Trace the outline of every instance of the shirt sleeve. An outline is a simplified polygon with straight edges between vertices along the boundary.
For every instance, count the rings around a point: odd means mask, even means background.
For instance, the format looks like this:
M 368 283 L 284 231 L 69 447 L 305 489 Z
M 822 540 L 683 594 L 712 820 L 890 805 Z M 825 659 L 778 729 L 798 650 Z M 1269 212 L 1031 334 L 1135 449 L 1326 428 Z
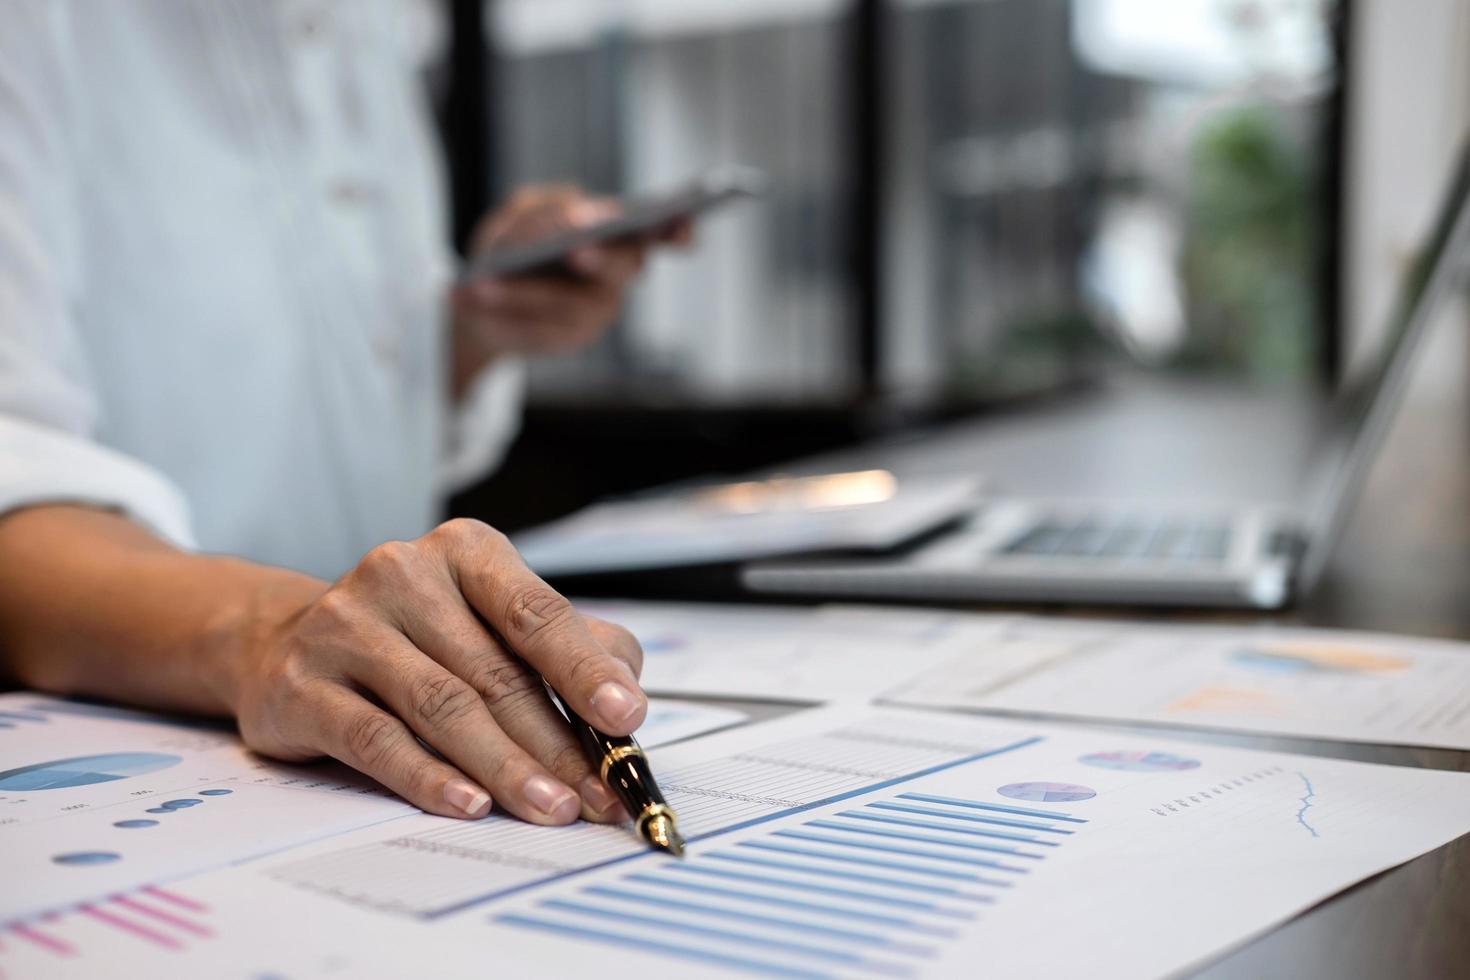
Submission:
M 519 431 L 525 384 L 525 365 L 517 360 L 504 360 L 491 365 L 474 380 L 460 404 L 452 410 L 449 427 L 447 451 L 441 467 L 441 484 L 446 493 L 462 489 L 488 473 L 503 457 Z
M 98 402 L 74 316 L 81 296 L 81 260 L 68 164 L 69 74 L 67 70 L 67 7 L 44 0 L 24 0 L 7 5 L 4 30 L 0 30 L 0 514 L 39 503 L 83 503 L 122 512 L 179 546 L 193 546 L 189 514 L 183 495 L 166 477 L 141 462 L 99 445 L 94 438 L 98 419 Z
M 452 400 L 446 384 L 442 387 L 436 480 L 439 491 L 447 495 L 466 487 L 490 472 L 502 459 L 519 431 L 526 374 L 524 363 L 514 359 L 500 359 L 481 372 L 458 402 Z M 460 262 L 449 245 L 448 210 L 445 192 L 444 162 L 433 133 L 426 80 L 432 66 L 443 63 L 448 37 L 443 4 L 418 0 L 384 8 L 393 21 L 390 36 L 399 39 L 405 85 L 419 94 L 413 101 L 413 120 L 426 163 L 424 169 L 433 203 L 438 246 L 429 258 L 426 280 L 434 284 L 431 294 L 437 304 L 445 344 L 450 346 L 447 296 Z

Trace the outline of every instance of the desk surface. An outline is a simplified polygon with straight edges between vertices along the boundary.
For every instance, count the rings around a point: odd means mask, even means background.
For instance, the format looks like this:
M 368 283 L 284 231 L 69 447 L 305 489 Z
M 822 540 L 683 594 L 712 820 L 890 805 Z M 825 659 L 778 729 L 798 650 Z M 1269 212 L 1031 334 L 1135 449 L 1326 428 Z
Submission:
M 1247 399 L 1208 385 L 1153 384 L 1108 389 L 1025 415 L 976 420 L 929 434 L 808 461 L 800 470 L 884 466 L 900 474 L 981 472 L 1003 492 L 1113 496 L 1161 495 L 1290 504 L 1305 474 L 1320 416 L 1306 400 L 1265 396 Z M 1470 406 L 1470 350 L 1463 311 L 1439 322 L 1416 366 L 1410 392 L 1359 496 L 1323 579 L 1296 607 L 1270 620 L 1304 625 L 1389 631 L 1470 639 Z M 1438 978 L 1470 974 L 1470 843 L 1469 836 L 1352 889 L 1207 967 L 1203 977 Z M 1187 732 L 1184 738 L 1385 763 L 1470 771 L 1470 753 Z M 1259 614 L 1209 614 L 1210 620 L 1260 621 Z

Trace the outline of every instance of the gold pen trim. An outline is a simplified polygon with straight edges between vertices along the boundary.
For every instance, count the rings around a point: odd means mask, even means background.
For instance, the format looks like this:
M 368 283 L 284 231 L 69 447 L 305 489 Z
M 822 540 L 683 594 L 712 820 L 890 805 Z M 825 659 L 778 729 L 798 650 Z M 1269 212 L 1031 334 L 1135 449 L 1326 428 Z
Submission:
M 686 844 L 679 832 L 674 812 L 662 803 L 650 803 L 639 815 L 636 826 L 639 834 L 652 845 L 677 858 L 682 858 L 685 853 Z
M 677 829 L 677 819 L 675 814 L 667 805 L 660 803 L 651 803 L 638 814 L 635 822 L 635 826 L 640 834 L 644 833 L 647 824 L 654 819 L 661 817 L 665 818 Z
M 603 759 L 601 765 L 601 779 L 606 783 L 609 770 L 612 764 L 632 756 L 643 756 L 643 750 L 636 744 L 614 747 Z

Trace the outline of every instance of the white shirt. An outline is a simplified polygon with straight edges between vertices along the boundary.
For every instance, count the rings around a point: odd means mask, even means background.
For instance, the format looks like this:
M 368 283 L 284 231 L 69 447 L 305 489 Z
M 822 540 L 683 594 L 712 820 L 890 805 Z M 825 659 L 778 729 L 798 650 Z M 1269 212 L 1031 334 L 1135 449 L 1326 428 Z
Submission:
M 419 536 L 435 522 L 446 475 L 463 481 L 495 462 L 516 425 L 522 378 L 513 364 L 486 371 L 457 419 L 448 408 L 443 294 L 451 271 L 441 187 L 419 71 L 427 47 L 424 5 L 397 0 L 0 0 L 0 513 L 37 502 L 73 500 L 121 510 L 173 542 L 335 577 L 382 540 Z

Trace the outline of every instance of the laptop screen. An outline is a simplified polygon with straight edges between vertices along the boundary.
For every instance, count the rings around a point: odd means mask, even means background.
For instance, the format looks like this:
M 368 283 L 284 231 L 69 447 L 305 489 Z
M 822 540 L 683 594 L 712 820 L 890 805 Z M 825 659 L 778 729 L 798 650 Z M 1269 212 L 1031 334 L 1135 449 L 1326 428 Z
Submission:
M 1400 289 L 1389 330 L 1373 367 L 1341 393 L 1335 407 L 1333 428 L 1324 444 L 1322 464 L 1315 469 L 1319 481 L 1309 515 L 1309 548 L 1301 570 L 1301 581 L 1309 587 L 1321 573 L 1336 537 L 1402 400 L 1414 353 L 1421 345 L 1430 319 L 1460 279 L 1470 234 L 1470 141 L 1462 149 L 1432 230 Z

